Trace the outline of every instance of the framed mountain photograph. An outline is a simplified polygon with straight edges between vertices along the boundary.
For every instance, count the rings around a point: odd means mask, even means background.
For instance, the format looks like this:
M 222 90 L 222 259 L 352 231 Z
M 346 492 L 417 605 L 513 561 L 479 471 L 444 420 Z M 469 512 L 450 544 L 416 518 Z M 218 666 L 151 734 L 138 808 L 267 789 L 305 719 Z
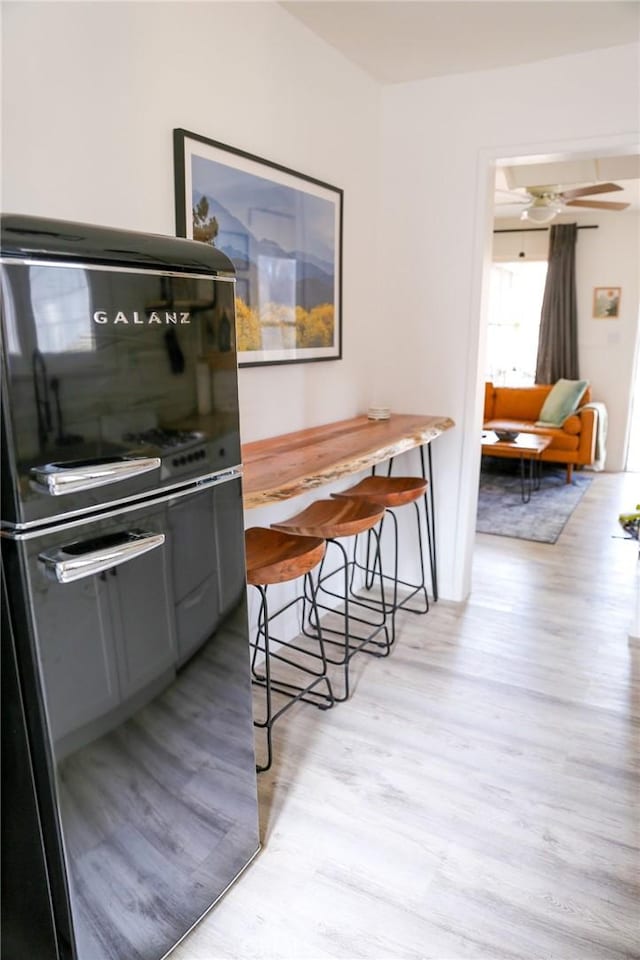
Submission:
M 341 281 L 343 194 L 341 189 L 239 150 L 178 128 L 174 132 L 174 154 L 176 197 L 176 228 L 178 235 L 212 244 L 229 256 L 236 270 L 236 311 L 238 358 L 240 366 L 340 359 L 342 338 Z

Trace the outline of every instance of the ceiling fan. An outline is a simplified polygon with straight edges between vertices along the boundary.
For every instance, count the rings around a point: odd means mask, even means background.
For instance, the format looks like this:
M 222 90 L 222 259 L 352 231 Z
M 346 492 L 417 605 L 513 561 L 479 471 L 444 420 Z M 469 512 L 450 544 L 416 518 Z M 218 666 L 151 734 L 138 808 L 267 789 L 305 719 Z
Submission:
M 608 182 L 561 191 L 558 187 L 551 185 L 526 187 L 527 200 L 518 200 L 528 204 L 521 214 L 521 219 L 528 220 L 538 223 L 546 223 L 569 207 L 577 207 L 595 209 L 622 210 L 630 206 L 629 203 L 583 199 L 596 195 L 624 189 L 615 183 Z

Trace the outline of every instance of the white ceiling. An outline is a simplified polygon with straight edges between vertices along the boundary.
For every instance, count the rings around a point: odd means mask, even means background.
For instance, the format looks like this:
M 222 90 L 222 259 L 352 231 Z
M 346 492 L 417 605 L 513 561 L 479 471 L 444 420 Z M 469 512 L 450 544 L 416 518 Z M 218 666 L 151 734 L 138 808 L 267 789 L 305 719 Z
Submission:
M 634 0 L 536 0 L 499 0 L 495 3 L 478 0 L 309 0 L 280 3 L 285 9 L 352 62 L 382 83 L 398 83 L 438 76 L 511 66 L 578 52 L 630 43 L 640 38 L 640 4 Z
M 390 84 L 517 65 L 564 55 L 635 42 L 640 39 L 640 3 L 635 0 L 494 0 L 295 0 L 281 3 L 283 8 L 377 81 Z M 612 180 L 624 190 L 593 197 L 598 200 L 629 202 L 632 210 L 640 210 L 640 172 L 637 155 L 629 168 L 629 158 L 600 158 L 587 161 L 519 166 L 497 169 L 495 216 L 500 219 L 519 217 L 527 199 L 524 187 L 551 184 L 563 189 Z M 588 209 L 570 207 L 571 218 L 593 215 Z M 606 215 L 619 216 L 621 212 L 605 211 Z

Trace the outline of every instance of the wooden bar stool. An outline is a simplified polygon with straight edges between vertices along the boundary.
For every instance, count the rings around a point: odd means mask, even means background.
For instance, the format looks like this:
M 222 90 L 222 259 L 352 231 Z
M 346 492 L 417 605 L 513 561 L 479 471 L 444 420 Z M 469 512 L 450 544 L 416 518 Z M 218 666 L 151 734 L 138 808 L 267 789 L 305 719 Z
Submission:
M 352 657 L 360 651 L 384 657 L 391 651 L 387 623 L 387 613 L 383 598 L 376 620 L 356 616 L 352 607 L 372 609 L 369 604 L 363 604 L 355 598 L 350 590 L 352 562 L 340 540 L 370 531 L 376 540 L 374 568 L 381 577 L 382 571 L 378 534 L 376 530 L 384 514 L 384 507 L 353 499 L 327 499 L 316 501 L 301 512 L 288 520 L 272 525 L 276 529 L 290 534 L 323 538 L 329 544 L 333 545 L 340 555 L 341 564 L 334 570 L 323 574 L 326 556 L 320 567 L 317 584 L 316 607 L 307 621 L 314 632 L 320 629 L 317 609 L 335 612 L 334 607 L 321 604 L 317 595 L 326 594 L 344 602 L 344 629 L 336 630 L 323 625 L 324 642 L 339 650 L 333 658 L 327 654 L 328 663 L 344 666 L 344 695 L 334 697 L 341 702 L 350 696 L 349 668 Z M 343 575 L 343 591 L 339 594 L 328 588 L 327 583 L 339 574 Z M 352 631 L 359 625 L 367 631 L 364 635 Z M 342 639 L 329 640 L 327 633 Z
M 391 612 L 392 643 L 395 639 L 395 617 L 398 609 L 406 609 L 414 613 L 425 614 L 429 609 L 429 602 L 425 579 L 423 543 L 419 507 L 420 500 L 424 498 L 428 482 L 422 477 L 407 477 L 381 476 L 373 474 L 363 479 L 352 487 L 331 495 L 339 499 L 345 498 L 386 508 L 378 530 L 380 538 L 385 518 L 390 517 L 393 524 L 394 552 L 393 573 L 382 573 L 382 583 L 390 581 L 392 588 L 392 600 L 383 599 L 387 610 Z M 414 584 L 398 579 L 399 553 L 398 521 L 395 513 L 395 509 L 412 503 L 415 511 L 419 559 L 420 583 Z M 365 586 L 369 591 L 373 585 L 373 569 L 371 564 L 370 539 L 368 535 L 365 564 L 360 564 L 356 559 L 357 544 L 354 550 L 354 571 L 361 568 L 365 574 Z M 423 601 L 418 608 L 408 605 L 417 594 L 422 594 Z M 398 586 L 409 588 L 409 592 L 398 600 Z M 374 609 L 380 608 L 381 602 L 371 598 L 370 603 Z
M 269 626 L 276 618 L 299 602 L 303 604 L 303 618 L 307 603 L 311 604 L 315 620 L 319 624 L 315 600 L 315 589 L 310 572 L 321 563 L 325 553 L 325 540 L 316 537 L 296 536 L 268 528 L 253 527 L 245 531 L 247 582 L 258 590 L 260 599 L 256 637 L 249 642 L 253 651 L 251 664 L 252 682 L 265 690 L 265 719 L 253 721 L 255 726 L 266 730 L 267 754 L 266 764 L 255 767 L 259 773 L 270 768 L 273 759 L 272 729 L 276 720 L 296 702 L 302 700 L 325 710 L 334 705 L 334 698 L 330 681 L 327 676 L 327 663 L 322 634 L 319 628 L 314 634 L 317 650 L 307 651 L 295 644 L 272 636 Z M 304 592 L 274 612 L 269 612 L 267 598 L 267 586 L 294 580 L 304 576 Z M 290 669 L 287 676 L 294 670 L 312 679 L 302 685 L 272 676 L 273 661 L 287 664 Z M 273 693 L 285 695 L 288 699 L 279 709 L 274 709 Z M 259 672 L 257 661 L 260 652 L 264 654 L 263 674 Z M 295 650 L 305 655 L 292 659 L 286 655 L 287 650 Z M 321 684 L 326 687 L 326 693 L 315 690 Z M 272 647 L 273 640 L 280 644 L 276 651 Z

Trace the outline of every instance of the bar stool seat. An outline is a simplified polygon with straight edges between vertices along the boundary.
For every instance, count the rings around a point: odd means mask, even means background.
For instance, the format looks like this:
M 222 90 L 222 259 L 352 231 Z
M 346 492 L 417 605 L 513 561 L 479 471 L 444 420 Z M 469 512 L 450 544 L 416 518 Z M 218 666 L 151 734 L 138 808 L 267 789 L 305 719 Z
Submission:
M 252 585 L 265 586 L 289 581 L 307 573 L 320 563 L 325 553 L 325 541 L 319 537 L 293 536 L 271 528 L 254 527 L 246 530 L 245 537 L 247 572 L 247 582 Z
M 376 504 L 360 503 L 353 500 L 338 502 L 334 499 L 315 501 L 298 514 L 287 520 L 272 525 L 273 529 L 295 534 L 326 539 L 332 539 L 356 535 L 370 529 L 377 524 L 384 514 L 384 508 Z
M 393 574 L 383 574 L 383 580 L 392 581 L 393 600 L 387 603 L 387 608 L 391 611 L 392 643 L 395 638 L 395 616 L 398 609 L 403 608 L 415 613 L 426 613 L 430 609 L 424 574 L 424 562 L 421 527 L 418 501 L 425 496 L 428 484 L 424 477 L 388 476 L 371 474 L 351 487 L 331 495 L 336 498 L 341 499 L 345 498 L 385 507 L 385 516 L 390 516 L 394 526 L 394 567 Z M 398 524 L 393 509 L 412 503 L 415 509 L 419 552 L 420 580 L 419 584 L 411 584 L 398 578 L 398 553 L 399 549 Z M 369 590 L 373 584 L 370 565 L 370 546 L 368 542 L 366 563 L 362 565 L 356 563 L 355 566 L 365 571 L 365 584 Z M 417 608 L 408 606 L 410 600 L 421 592 L 424 599 L 424 605 Z M 409 593 L 399 600 L 398 595 L 398 585 L 409 587 Z M 379 602 L 371 599 L 372 607 L 378 608 Z M 381 534 L 383 521 L 381 521 L 379 533 Z
M 327 543 L 335 546 L 341 555 L 341 565 L 336 569 L 324 574 L 326 555 L 321 564 L 317 580 L 317 592 L 338 599 L 344 603 L 344 630 L 339 630 L 323 627 L 324 643 L 332 645 L 337 651 L 334 657 L 327 654 L 327 662 L 344 666 L 344 696 L 335 696 L 335 700 L 346 700 L 350 694 L 349 664 L 353 656 L 360 651 L 384 657 L 391 651 L 384 600 L 375 619 L 359 617 L 353 613 L 352 607 L 373 609 L 370 605 L 361 603 L 350 591 L 350 574 L 353 564 L 340 540 L 366 532 L 372 532 L 377 542 L 376 558 L 380 577 L 382 572 L 379 546 L 376 529 L 384 515 L 384 507 L 364 500 L 331 498 L 316 501 L 288 520 L 273 524 L 274 529 L 291 534 L 323 538 Z M 342 594 L 329 589 L 327 582 L 342 572 L 344 576 L 344 588 Z M 316 606 L 322 610 L 335 612 L 333 606 L 323 605 L 316 596 Z M 319 630 L 319 620 L 308 618 L 308 625 L 314 631 Z M 357 623 L 366 630 L 366 634 L 352 632 Z M 327 633 L 341 639 L 329 640 Z
M 331 495 L 336 498 L 345 498 L 362 500 L 389 508 L 398 507 L 416 501 L 427 491 L 427 481 L 420 477 L 402 477 L 375 475 L 371 475 L 364 478 L 352 487 Z
M 292 642 L 273 637 L 269 625 L 279 616 L 299 602 L 303 604 L 303 619 L 307 603 L 311 604 L 315 618 L 319 622 L 315 600 L 315 589 L 310 572 L 322 562 L 326 548 L 324 540 L 318 537 L 297 536 L 269 528 L 253 527 L 245 531 L 247 582 L 258 590 L 260 599 L 256 637 L 249 642 L 253 652 L 251 664 L 252 684 L 264 688 L 266 700 L 264 720 L 254 719 L 254 726 L 265 729 L 267 741 L 267 759 L 265 765 L 257 765 L 258 773 L 269 769 L 273 759 L 272 728 L 276 720 L 297 701 L 302 700 L 324 710 L 334 705 L 335 700 L 327 673 L 327 663 L 321 629 L 316 630 L 313 638 L 317 646 L 317 650 L 306 650 Z M 306 584 L 302 593 L 276 611 L 269 613 L 266 587 L 295 580 L 303 576 Z M 288 678 L 294 670 L 311 679 L 301 685 L 292 683 L 283 677 L 274 677 L 272 667 L 276 661 L 289 665 Z M 274 710 L 273 697 L 274 692 L 289 698 L 280 708 Z M 259 651 L 264 654 L 263 674 L 259 672 L 257 661 Z M 287 651 L 297 651 L 298 656 L 292 660 Z M 321 684 L 325 686 L 326 694 L 315 689 Z M 275 651 L 271 646 L 275 639 L 279 645 Z

